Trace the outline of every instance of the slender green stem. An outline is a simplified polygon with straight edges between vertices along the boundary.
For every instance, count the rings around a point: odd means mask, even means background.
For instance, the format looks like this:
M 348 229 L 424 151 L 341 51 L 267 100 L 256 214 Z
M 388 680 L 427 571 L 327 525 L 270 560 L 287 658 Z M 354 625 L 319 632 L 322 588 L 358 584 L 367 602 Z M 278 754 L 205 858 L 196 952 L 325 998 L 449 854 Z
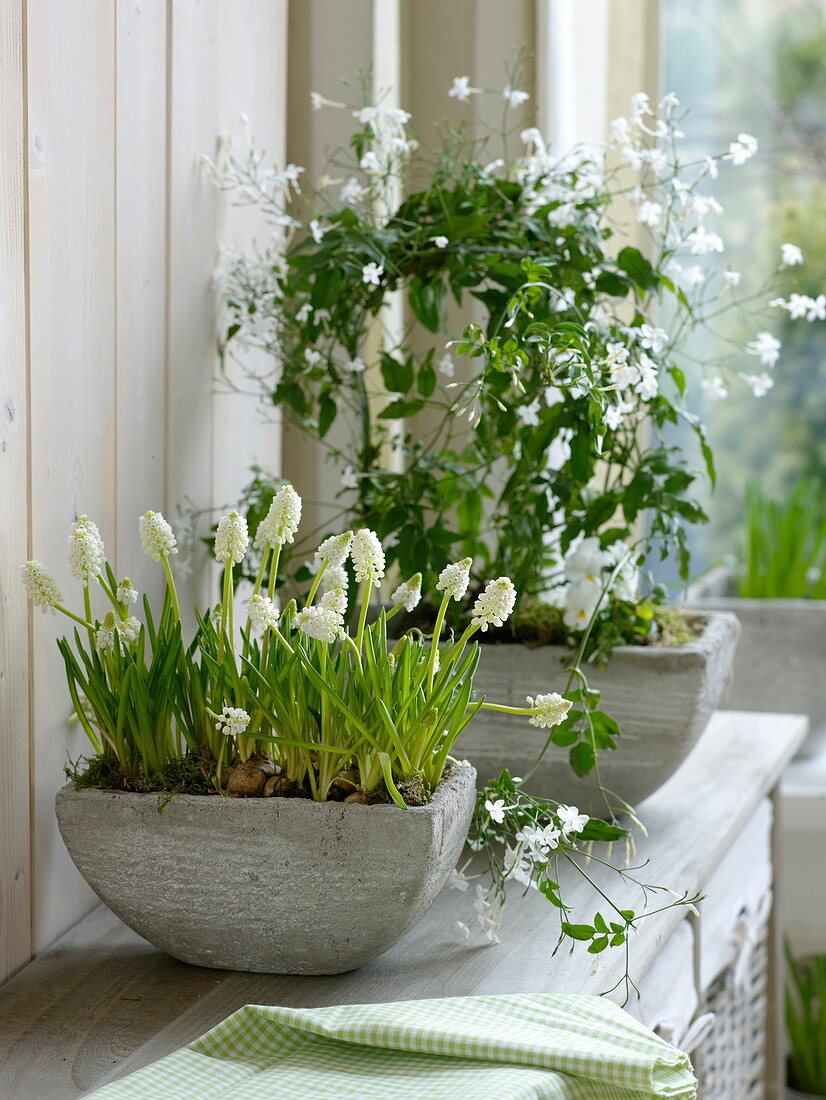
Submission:
M 93 621 L 91 606 L 91 595 L 88 581 L 83 587 L 84 609 L 87 623 L 90 646 L 94 651 L 95 643 L 95 634 L 94 627 L 91 625 Z
M 363 638 L 366 624 L 366 620 L 372 584 L 369 578 L 362 583 L 361 602 L 362 600 L 359 618 L 357 634 L 355 644 L 359 655 L 361 654 L 363 645 Z
M 428 682 L 428 691 L 432 690 L 435 671 L 436 660 L 438 655 L 440 638 L 448 604 L 451 598 L 450 593 L 445 593 L 438 611 L 432 639 L 430 657 L 429 655 L 427 676 Z
M 90 632 L 94 632 L 94 625 L 89 621 L 80 617 L 62 605 L 60 604 L 54 604 L 55 609 L 73 620 L 89 630 Z
M 270 565 L 270 572 L 268 586 L 268 596 L 272 599 L 274 598 L 277 581 L 281 549 L 280 542 L 273 550 L 273 554 L 272 561 Z
M 180 608 L 175 582 L 168 559 L 168 554 L 162 554 L 161 558 L 167 583 L 168 589 L 176 617 L 179 622 L 181 621 Z
M 322 578 L 327 566 L 327 562 L 322 560 L 322 563 L 314 578 L 313 582 L 307 597 L 306 606 L 311 606 L 319 587 Z

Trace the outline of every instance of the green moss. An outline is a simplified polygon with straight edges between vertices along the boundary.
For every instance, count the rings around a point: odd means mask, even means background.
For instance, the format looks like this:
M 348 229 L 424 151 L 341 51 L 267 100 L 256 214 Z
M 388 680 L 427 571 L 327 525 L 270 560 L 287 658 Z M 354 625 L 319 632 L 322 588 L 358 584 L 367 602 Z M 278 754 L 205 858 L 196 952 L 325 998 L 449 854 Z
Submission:
M 113 757 L 106 755 L 80 759 L 74 763 L 70 763 L 64 768 L 67 778 L 79 788 L 95 788 L 136 792 L 164 791 L 170 793 L 209 794 L 215 793 L 212 777 L 214 770 L 213 762 L 208 755 L 190 753 L 186 757 L 169 760 L 159 772 L 147 776 L 138 769 L 123 768 Z
M 654 619 L 657 629 L 657 635 L 652 644 L 668 647 L 684 645 L 694 641 L 702 632 L 704 624 L 702 618 L 695 614 L 688 613 L 679 608 L 668 606 L 659 606 L 654 609 Z

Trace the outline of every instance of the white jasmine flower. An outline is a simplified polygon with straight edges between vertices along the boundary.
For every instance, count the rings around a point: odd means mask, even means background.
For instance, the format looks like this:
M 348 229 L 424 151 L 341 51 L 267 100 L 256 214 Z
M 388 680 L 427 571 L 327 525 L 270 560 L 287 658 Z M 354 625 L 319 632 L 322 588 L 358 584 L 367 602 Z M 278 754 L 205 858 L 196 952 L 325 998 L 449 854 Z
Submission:
M 656 355 L 663 351 L 668 342 L 668 333 L 664 330 L 657 327 L 651 326 L 646 323 L 639 327 L 637 331 L 640 346 L 649 350 Z
M 533 865 L 531 860 L 524 855 L 521 846 L 516 848 L 507 845 L 504 852 L 503 869 L 505 876 L 513 879 L 517 882 L 527 887 L 537 887 L 532 876 Z
M 515 89 L 510 86 L 506 86 L 503 91 L 503 98 L 513 107 L 519 106 L 531 99 L 529 93 L 521 90 Z
M 630 116 L 633 123 L 638 124 L 642 121 L 643 115 L 652 115 L 649 98 L 647 93 L 641 91 L 634 94 L 631 99 L 631 111 Z
M 116 591 L 116 598 L 119 603 L 124 604 L 133 604 L 137 602 L 139 594 L 137 589 L 133 585 L 128 577 L 122 580 Z
M 324 236 L 324 232 L 318 219 L 312 219 L 309 224 L 309 228 L 313 239 L 316 244 L 320 244 L 322 241 Z
M 635 386 L 635 392 L 644 400 L 651 400 L 657 395 L 659 387 L 658 380 L 658 367 L 647 354 L 641 353 L 638 366 L 639 380 Z
M 333 643 L 342 634 L 342 629 L 340 617 L 334 609 L 317 605 L 303 608 L 295 617 L 295 623 L 299 630 L 308 636 L 328 644 Z
M 451 873 L 448 879 L 448 887 L 458 890 L 462 892 L 466 892 L 469 886 L 469 880 L 465 874 L 456 867 Z
M 746 352 L 759 358 L 762 365 L 772 367 L 777 363 L 781 346 L 781 342 L 769 332 L 763 331 L 757 334 L 757 338 L 746 345 Z
M 445 593 L 451 597 L 457 602 L 462 599 L 466 592 L 470 581 L 470 571 L 472 564 L 472 559 L 468 557 L 456 563 L 448 564 L 441 572 L 436 584 L 436 589 Z
M 816 320 L 826 320 L 826 294 L 821 294 L 815 299 L 808 298 L 808 310 L 806 320 L 811 323 Z
M 270 549 L 292 543 L 300 522 L 302 510 L 302 499 L 291 484 L 287 483 L 280 487 L 275 494 L 265 517 L 258 526 L 255 538 L 255 546 L 260 549 L 268 548 Z
M 737 135 L 737 140 L 729 145 L 729 152 L 727 156 L 732 162 L 733 166 L 739 166 L 755 155 L 758 149 L 758 142 L 754 137 L 746 133 L 741 133 Z
M 498 824 L 502 824 L 505 819 L 505 803 L 503 799 L 497 799 L 493 802 L 488 799 L 485 803 L 485 809 L 489 815 L 492 822 Z
M 659 104 L 659 109 L 664 112 L 671 110 L 679 106 L 679 100 L 675 93 L 671 92 L 665 94 Z
M 723 277 L 727 284 L 732 287 L 738 286 L 741 280 L 741 273 L 737 271 L 727 271 L 723 273 Z
M 366 365 L 364 361 L 361 357 L 355 357 L 347 362 L 343 368 L 349 372 L 356 374 L 364 372 L 366 368 Z
M 220 717 L 214 727 L 227 737 L 237 737 L 243 734 L 249 726 L 250 716 L 244 709 L 224 706 Z
M 728 395 L 728 391 L 723 382 L 721 376 L 711 376 L 713 377 L 703 379 L 701 383 L 701 388 L 706 397 L 711 400 L 724 400 Z
M 566 593 L 566 603 L 563 620 L 570 630 L 580 630 L 585 629 L 598 608 L 603 595 L 602 586 L 599 582 L 584 578 L 570 585 Z
M 639 205 L 637 216 L 637 220 L 642 224 L 655 229 L 660 223 L 663 213 L 663 209 L 660 203 L 652 201 L 644 201 Z
M 501 627 L 513 611 L 517 594 L 515 587 L 510 579 L 505 576 L 488 582 L 483 592 L 479 594 L 472 608 L 472 625 L 480 628 L 485 633 L 490 625 Z
M 362 157 L 359 163 L 359 167 L 363 170 L 369 173 L 377 174 L 381 172 L 381 165 L 378 157 L 376 153 L 372 151 L 367 151 Z
M 295 316 L 296 321 L 301 324 L 305 323 L 313 313 L 313 307 L 308 301 L 300 307 Z
M 779 307 L 785 309 L 789 314 L 790 319 L 794 320 L 806 316 L 807 312 L 815 308 L 817 303 L 808 296 L 797 293 L 792 293 L 787 301 L 781 298 L 777 298 L 770 301 L 769 305 L 772 307 Z M 810 321 L 816 318 L 810 317 Z
M 609 139 L 610 145 L 622 145 L 627 143 L 630 139 L 632 126 L 629 119 L 625 117 L 617 117 L 611 121 L 610 128 Z
M 352 112 L 353 117 L 363 125 L 368 125 L 376 121 L 379 114 L 379 110 L 376 106 L 368 105 Z
M 521 406 L 517 411 L 517 418 L 524 427 L 536 426 L 539 424 L 540 402 L 536 397 L 530 404 Z
M 358 583 L 366 582 L 378 588 L 385 572 L 385 556 L 380 540 L 374 531 L 366 528 L 362 528 L 354 533 L 350 552 L 354 568 L 355 578 Z
M 604 423 L 610 430 L 615 431 L 622 423 L 626 415 L 633 410 L 634 406 L 631 402 L 621 402 L 617 405 L 611 404 L 606 407 L 604 414 Z
M 234 510 L 219 519 L 214 546 L 214 556 L 218 562 L 241 563 L 246 553 L 249 539 L 246 519 Z
M 45 613 L 56 613 L 56 605 L 62 603 L 63 597 L 55 580 L 41 561 L 33 559 L 20 566 L 20 576 L 28 597 L 31 601 Z
M 461 942 L 466 943 L 470 941 L 471 930 L 470 923 L 456 920 L 456 928 L 460 938 Z
M 259 593 L 254 593 L 248 602 L 249 616 L 254 627 L 263 633 L 269 628 L 278 626 L 279 616 L 278 608 L 270 597 Z
M 304 359 L 310 368 L 320 366 L 323 362 L 323 356 L 319 351 L 311 347 L 307 347 L 304 351 Z
M 104 545 L 98 528 L 86 515 L 82 515 L 71 525 L 67 548 L 69 565 L 72 574 L 84 587 L 101 574 L 105 560 Z
M 346 593 L 349 586 L 349 575 L 344 565 L 336 565 L 332 566 L 328 565 L 325 570 L 322 576 L 321 583 L 322 592 L 335 591 Z
M 162 557 L 172 554 L 177 553 L 176 540 L 171 527 L 161 513 L 149 510 L 139 518 L 139 532 L 144 553 L 152 560 L 160 561 Z
M 412 612 L 419 603 L 421 599 L 421 593 L 422 577 L 421 573 L 416 573 L 406 581 L 400 584 L 391 595 L 391 604 L 403 604 L 407 612 Z
M 386 108 L 383 113 L 384 120 L 388 123 L 400 126 L 404 126 L 411 120 L 412 116 L 410 112 L 400 108 Z
M 573 703 L 556 692 L 551 693 L 539 694 L 535 697 L 527 697 L 528 705 L 537 712 L 530 718 L 529 723 L 533 726 L 541 728 L 551 728 L 562 723 Z
M 759 398 L 765 395 L 774 385 L 774 380 L 770 374 L 763 374 L 761 375 L 744 375 L 744 379 L 750 386 L 755 397 Z
M 384 269 L 383 265 L 379 265 L 374 262 L 370 262 L 362 268 L 362 282 L 367 285 L 379 286 L 384 273 Z
M 712 179 L 717 179 L 718 177 L 719 171 L 716 158 L 705 156 L 704 158 L 705 170 L 706 174 Z
M 343 205 L 353 205 L 363 198 L 366 193 L 366 189 L 364 188 L 356 177 L 350 177 L 342 187 L 340 193 L 340 200 Z
M 449 240 L 446 236 L 440 235 L 432 238 L 432 242 L 437 248 L 442 249 L 446 248 L 449 244 Z
M 589 821 L 588 815 L 580 814 L 577 807 L 573 806 L 559 806 L 556 812 L 556 816 L 559 822 L 562 834 L 565 840 L 569 839 L 571 834 L 581 833 Z
M 791 266 L 802 264 L 804 260 L 802 251 L 798 246 L 790 243 L 784 243 L 780 245 L 781 251 L 781 269 Z
M 353 540 L 353 534 L 350 530 L 339 534 L 330 536 L 322 542 L 315 553 L 315 557 L 321 562 L 326 563 L 328 569 L 334 567 L 343 566 L 350 554 L 351 545 Z
M 713 252 L 723 253 L 724 249 L 724 242 L 718 233 L 707 229 L 701 225 L 688 235 L 686 242 L 691 253 L 695 255 L 704 255 Z
M 451 87 L 448 91 L 448 96 L 456 99 L 462 102 L 467 102 L 471 95 L 480 93 L 481 89 L 475 88 L 470 86 L 470 78 L 466 76 L 455 77 Z
M 312 91 L 310 93 L 311 107 L 313 111 L 318 111 L 324 106 L 339 108 L 343 108 L 345 104 L 325 98 L 322 94 Z
M 716 198 L 710 196 L 692 193 L 688 201 L 687 206 L 688 211 L 700 220 L 703 220 L 712 215 L 720 216 L 723 212 L 723 207 Z
M 447 378 L 452 379 L 455 374 L 455 365 L 451 356 L 446 352 L 437 365 L 439 372 Z

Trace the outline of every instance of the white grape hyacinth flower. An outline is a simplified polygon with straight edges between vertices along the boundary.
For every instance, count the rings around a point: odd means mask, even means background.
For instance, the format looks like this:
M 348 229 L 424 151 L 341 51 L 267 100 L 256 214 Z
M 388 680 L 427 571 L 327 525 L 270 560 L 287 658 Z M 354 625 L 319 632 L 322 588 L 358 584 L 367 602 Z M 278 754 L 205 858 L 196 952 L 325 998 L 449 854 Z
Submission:
M 407 612 L 412 612 L 419 603 L 421 599 L 421 593 L 422 577 L 421 573 L 416 573 L 406 581 L 401 583 L 391 595 L 391 603 L 395 605 L 402 604 Z
M 234 510 L 219 519 L 215 540 L 214 556 L 218 562 L 227 562 L 231 564 L 239 564 L 243 559 L 247 550 L 249 539 L 246 519 Z
M 82 515 L 71 525 L 67 546 L 69 566 L 73 577 L 86 586 L 93 580 L 97 579 L 102 572 L 105 559 L 104 545 L 98 528 L 86 515 Z
M 375 587 L 379 587 L 385 571 L 385 557 L 383 548 L 379 539 L 375 532 L 367 528 L 363 528 L 354 533 L 350 552 L 354 567 L 356 581 L 360 583 L 368 583 Z
M 442 570 L 436 584 L 436 588 L 457 601 L 461 600 L 467 591 L 470 581 L 470 570 L 472 566 L 472 558 L 468 557 L 455 563 L 449 564 Z
M 56 582 L 43 562 L 33 558 L 20 566 L 20 576 L 28 597 L 36 607 L 40 608 L 45 613 L 56 613 L 57 605 L 62 603 L 63 596 Z
M 344 619 L 347 609 L 347 594 L 345 590 L 341 589 L 332 589 L 325 592 L 322 596 L 319 605 L 324 610 L 333 612 L 339 618 L 339 625 L 342 631 L 344 626 Z
M 268 629 L 277 626 L 279 621 L 279 611 L 271 597 L 254 592 L 249 601 L 248 606 L 250 620 L 255 628 L 263 633 Z
M 321 581 L 321 588 L 323 593 L 334 591 L 342 592 L 346 594 L 349 587 L 349 575 L 344 565 L 328 566 L 323 573 Z
M 130 579 L 126 577 L 121 582 L 117 588 L 116 593 L 116 598 L 119 603 L 124 604 L 133 604 L 137 602 L 139 596 L 139 592 L 132 584 Z
M 176 539 L 170 525 L 165 519 L 161 513 L 149 510 L 139 518 L 139 530 L 143 551 L 152 560 L 161 561 L 162 557 L 177 553 Z
M 115 632 L 117 632 L 121 651 L 137 642 L 140 632 L 141 624 L 135 617 L 129 617 L 124 620 L 119 620 L 113 611 L 108 612 L 96 633 L 95 640 L 96 648 L 100 651 L 110 651 L 114 649 L 115 639 Z
M 236 737 L 243 734 L 249 726 L 250 716 L 244 709 L 224 706 L 220 717 L 214 727 L 227 737 Z
M 537 712 L 529 720 L 530 725 L 541 728 L 551 728 L 560 724 L 565 718 L 573 703 L 555 691 L 550 693 L 540 694 L 535 697 L 527 697 L 528 705 Z
M 300 631 L 310 637 L 328 644 L 335 642 L 341 635 L 342 631 L 340 616 L 333 609 L 317 605 L 304 608 L 298 612 L 295 618 L 295 624 Z
M 483 592 L 477 597 L 472 610 L 472 625 L 480 628 L 482 632 L 486 632 L 489 626 L 502 627 L 513 611 L 517 594 L 516 589 L 509 577 L 502 577 L 488 582 Z
M 300 522 L 302 511 L 302 499 L 291 484 L 285 484 L 280 487 L 274 496 L 266 516 L 260 523 L 256 533 L 255 546 L 260 549 L 270 549 L 292 543 Z
M 328 568 L 343 566 L 350 554 L 353 537 L 353 531 L 346 531 L 339 534 L 330 536 L 321 543 L 316 551 L 315 556 L 320 562 L 325 563 Z

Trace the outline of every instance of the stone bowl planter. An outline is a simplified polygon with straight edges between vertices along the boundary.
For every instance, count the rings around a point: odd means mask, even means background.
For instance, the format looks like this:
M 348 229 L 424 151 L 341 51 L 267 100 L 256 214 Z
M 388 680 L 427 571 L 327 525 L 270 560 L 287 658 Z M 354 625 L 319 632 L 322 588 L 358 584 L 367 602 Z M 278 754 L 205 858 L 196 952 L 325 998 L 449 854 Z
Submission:
M 688 755 L 723 698 L 731 673 L 739 626 L 733 614 L 707 614 L 704 632 L 689 644 L 672 647 L 621 646 L 615 649 L 605 669 L 588 671 L 589 684 L 602 692 L 601 708 L 617 720 L 622 731 L 617 750 L 601 752 L 599 762 L 602 784 L 634 806 L 665 783 Z M 525 706 L 525 696 L 564 688 L 563 669 L 570 660 L 570 651 L 556 645 L 531 648 L 517 644 L 484 644 L 473 686 L 479 694 L 506 705 Z M 484 783 L 506 768 L 514 775 L 524 775 L 540 753 L 550 731 L 529 726 L 528 721 L 480 710 L 453 750 L 469 758 Z M 581 779 L 571 771 L 567 750 L 551 745 L 525 788 L 530 792 L 576 805 L 580 810 L 595 816 L 605 814 L 605 807 L 595 788 L 593 773 Z
M 390 948 L 423 916 L 441 889 L 461 853 L 475 804 L 476 772 L 460 766 L 439 787 L 428 805 L 404 810 L 393 805 L 360 805 L 276 797 L 240 799 L 228 797 L 129 793 L 66 786 L 57 793 L 56 806 L 61 834 L 77 867 L 92 889 L 126 924 L 163 951 L 184 962 L 205 967 L 267 973 L 321 975 L 352 971 Z
M 784 599 L 745 599 L 734 596 L 734 582 L 728 569 L 718 569 L 711 573 L 689 591 L 689 605 L 703 611 L 723 611 L 736 614 L 741 624 L 741 637 L 735 661 L 730 700 L 732 709 L 807 714 L 810 721 L 810 732 L 799 753 L 799 757 L 812 756 L 826 741 L 826 688 L 823 683 L 826 666 L 826 600 Z

